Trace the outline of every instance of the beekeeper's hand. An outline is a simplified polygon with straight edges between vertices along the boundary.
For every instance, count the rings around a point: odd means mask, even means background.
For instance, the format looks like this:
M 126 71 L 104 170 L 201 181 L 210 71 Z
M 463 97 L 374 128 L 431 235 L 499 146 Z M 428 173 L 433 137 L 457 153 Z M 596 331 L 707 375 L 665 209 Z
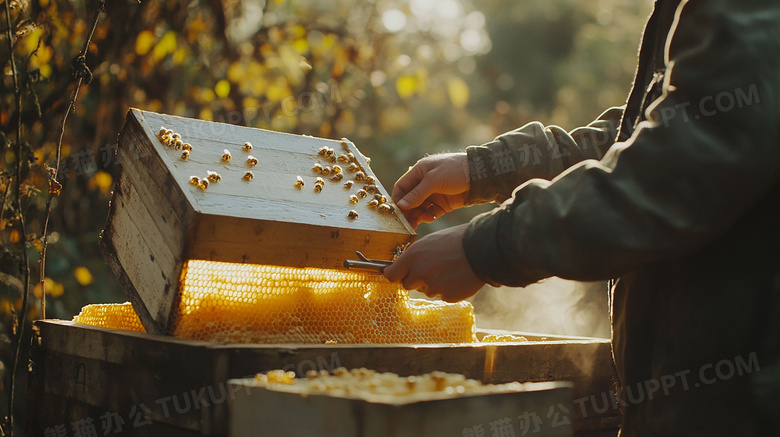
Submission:
M 462 240 L 468 224 L 465 224 L 449 228 L 427 235 L 409 246 L 393 264 L 384 268 L 384 276 L 392 282 L 401 282 L 405 289 L 416 289 L 431 297 L 440 296 L 445 302 L 456 302 L 469 298 L 478 292 L 484 284 L 474 273 L 464 252 Z
M 463 207 L 470 189 L 467 153 L 447 153 L 428 156 L 420 160 L 403 175 L 395 184 L 392 195 L 392 199 L 403 212 L 405 217 L 415 230 L 421 222 L 432 222 L 452 210 Z

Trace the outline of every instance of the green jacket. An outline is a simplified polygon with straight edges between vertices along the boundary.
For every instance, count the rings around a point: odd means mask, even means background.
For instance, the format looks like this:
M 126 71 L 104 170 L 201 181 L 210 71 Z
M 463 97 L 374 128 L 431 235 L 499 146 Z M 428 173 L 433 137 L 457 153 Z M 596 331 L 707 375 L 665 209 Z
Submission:
M 613 352 L 621 388 L 611 404 L 623 412 L 622 436 L 780 436 L 780 2 L 769 0 L 658 0 L 645 30 L 635 82 L 624 110 L 610 109 L 591 125 L 569 132 L 534 122 L 484 145 L 467 148 L 472 182 L 468 203 L 499 201 L 503 204 L 471 221 L 463 242 L 471 266 L 480 278 L 493 285 L 525 286 L 551 276 L 587 281 L 612 279 Z M 592 399 L 574 403 L 586 413 Z

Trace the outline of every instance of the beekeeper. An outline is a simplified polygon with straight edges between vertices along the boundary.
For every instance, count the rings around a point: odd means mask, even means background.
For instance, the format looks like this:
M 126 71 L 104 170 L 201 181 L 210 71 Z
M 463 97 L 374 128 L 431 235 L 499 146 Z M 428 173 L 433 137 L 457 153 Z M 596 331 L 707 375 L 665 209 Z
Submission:
M 639 400 L 627 399 L 621 389 L 617 399 L 623 411 L 622 436 L 780 436 L 780 2 L 761 0 L 658 0 L 645 28 L 634 85 L 623 108 L 610 109 L 590 125 L 567 133 L 560 128 L 533 123 L 463 152 L 423 158 L 396 183 L 392 198 L 415 226 L 466 205 L 495 201 L 501 205 L 463 225 L 432 233 L 413 244 L 385 273 L 388 279 L 450 302 L 473 296 L 484 284 L 522 287 L 552 276 L 576 280 L 610 280 L 614 359 L 622 388 L 675 379 L 675 383 Z

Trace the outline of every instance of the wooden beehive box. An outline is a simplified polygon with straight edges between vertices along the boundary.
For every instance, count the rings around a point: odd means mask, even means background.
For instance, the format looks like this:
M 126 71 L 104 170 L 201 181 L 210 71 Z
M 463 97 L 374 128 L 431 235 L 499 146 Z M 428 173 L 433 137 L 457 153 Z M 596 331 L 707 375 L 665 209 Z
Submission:
M 371 258 L 390 259 L 395 248 L 413 240 L 416 234 L 400 213 L 381 213 L 366 206 L 366 199 L 354 206 L 348 198 L 365 184 L 357 181 L 351 189 L 345 189 L 342 183 L 354 177 L 345 170 L 343 182 L 330 182 L 325 175 L 325 186 L 321 193 L 314 192 L 315 172 L 311 169 L 315 163 L 328 164 L 317 152 L 321 147 L 332 147 L 338 155 L 350 151 L 369 176 L 375 177 L 366 160 L 352 143 L 276 132 L 178 117 L 131 109 L 119 137 L 117 152 L 121 167 L 111 203 L 108 220 L 101 239 L 101 248 L 111 268 L 125 289 L 147 332 L 160 334 L 169 332 L 169 320 L 178 291 L 183 261 L 191 259 L 300 267 L 341 268 L 345 259 L 354 259 L 356 249 Z M 193 147 L 188 160 L 181 159 L 182 151 L 164 145 L 156 136 L 162 126 L 172 130 Z M 203 190 L 189 183 L 191 176 L 206 177 L 208 171 L 216 171 L 223 179 Z M 300 190 L 294 186 L 299 174 L 307 184 Z M 230 163 L 221 160 L 225 148 L 233 155 Z M 258 159 L 257 165 L 251 166 L 245 161 L 250 154 Z M 349 211 L 354 209 L 360 214 L 356 220 L 348 218 Z M 253 145 L 251 153 L 241 150 L 246 141 Z M 389 197 L 388 191 L 376 179 L 376 187 Z M 255 177 L 248 181 L 242 177 L 251 170 Z
M 293 370 L 302 378 L 307 370 L 332 370 L 337 367 L 356 368 L 365 367 L 380 372 L 391 372 L 404 376 L 440 371 L 459 374 L 488 383 L 567 381 L 573 383 L 572 396 L 581 403 L 567 406 L 576 437 L 614 437 L 617 433 L 619 410 L 606 404 L 614 387 L 610 340 L 522 334 L 530 340 L 524 343 L 399 345 L 293 345 L 221 344 L 80 325 L 67 321 L 47 320 L 35 322 L 30 363 L 29 403 L 31 435 L 44 435 L 47 429 L 91 418 L 99 427 L 102 416 L 115 413 L 124 421 L 124 435 L 151 437 L 226 436 L 229 431 L 228 403 L 239 395 L 227 388 L 229 379 L 240 378 L 275 369 Z M 541 419 L 549 423 L 549 404 Z M 489 423 L 481 423 L 486 434 L 490 435 Z M 515 426 L 523 410 L 513 415 Z M 439 423 L 451 417 L 431 418 Z
M 437 392 L 405 396 L 378 396 L 367 394 L 334 394 L 318 392 L 301 395 L 293 386 L 274 384 L 267 387 L 259 384 L 254 378 L 230 380 L 230 391 L 237 395 L 229 401 L 229 437 L 256 437 L 259 429 L 274 437 L 293 437 L 306 436 L 329 437 L 447 437 L 475 435 L 506 435 L 520 435 L 529 431 L 536 437 L 569 437 L 573 435 L 571 416 L 572 393 L 570 383 L 558 382 L 495 385 L 492 393 L 456 395 Z M 491 423 L 497 430 L 491 431 Z

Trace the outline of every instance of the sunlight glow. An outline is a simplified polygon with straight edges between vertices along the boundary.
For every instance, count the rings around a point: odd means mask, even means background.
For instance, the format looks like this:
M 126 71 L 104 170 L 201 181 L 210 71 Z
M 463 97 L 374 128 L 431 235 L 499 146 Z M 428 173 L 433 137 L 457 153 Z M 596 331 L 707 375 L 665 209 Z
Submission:
M 384 26 L 389 32 L 393 33 L 397 32 L 401 30 L 405 27 L 406 23 L 406 15 L 402 11 L 395 9 L 391 9 L 382 13 L 381 21 Z

